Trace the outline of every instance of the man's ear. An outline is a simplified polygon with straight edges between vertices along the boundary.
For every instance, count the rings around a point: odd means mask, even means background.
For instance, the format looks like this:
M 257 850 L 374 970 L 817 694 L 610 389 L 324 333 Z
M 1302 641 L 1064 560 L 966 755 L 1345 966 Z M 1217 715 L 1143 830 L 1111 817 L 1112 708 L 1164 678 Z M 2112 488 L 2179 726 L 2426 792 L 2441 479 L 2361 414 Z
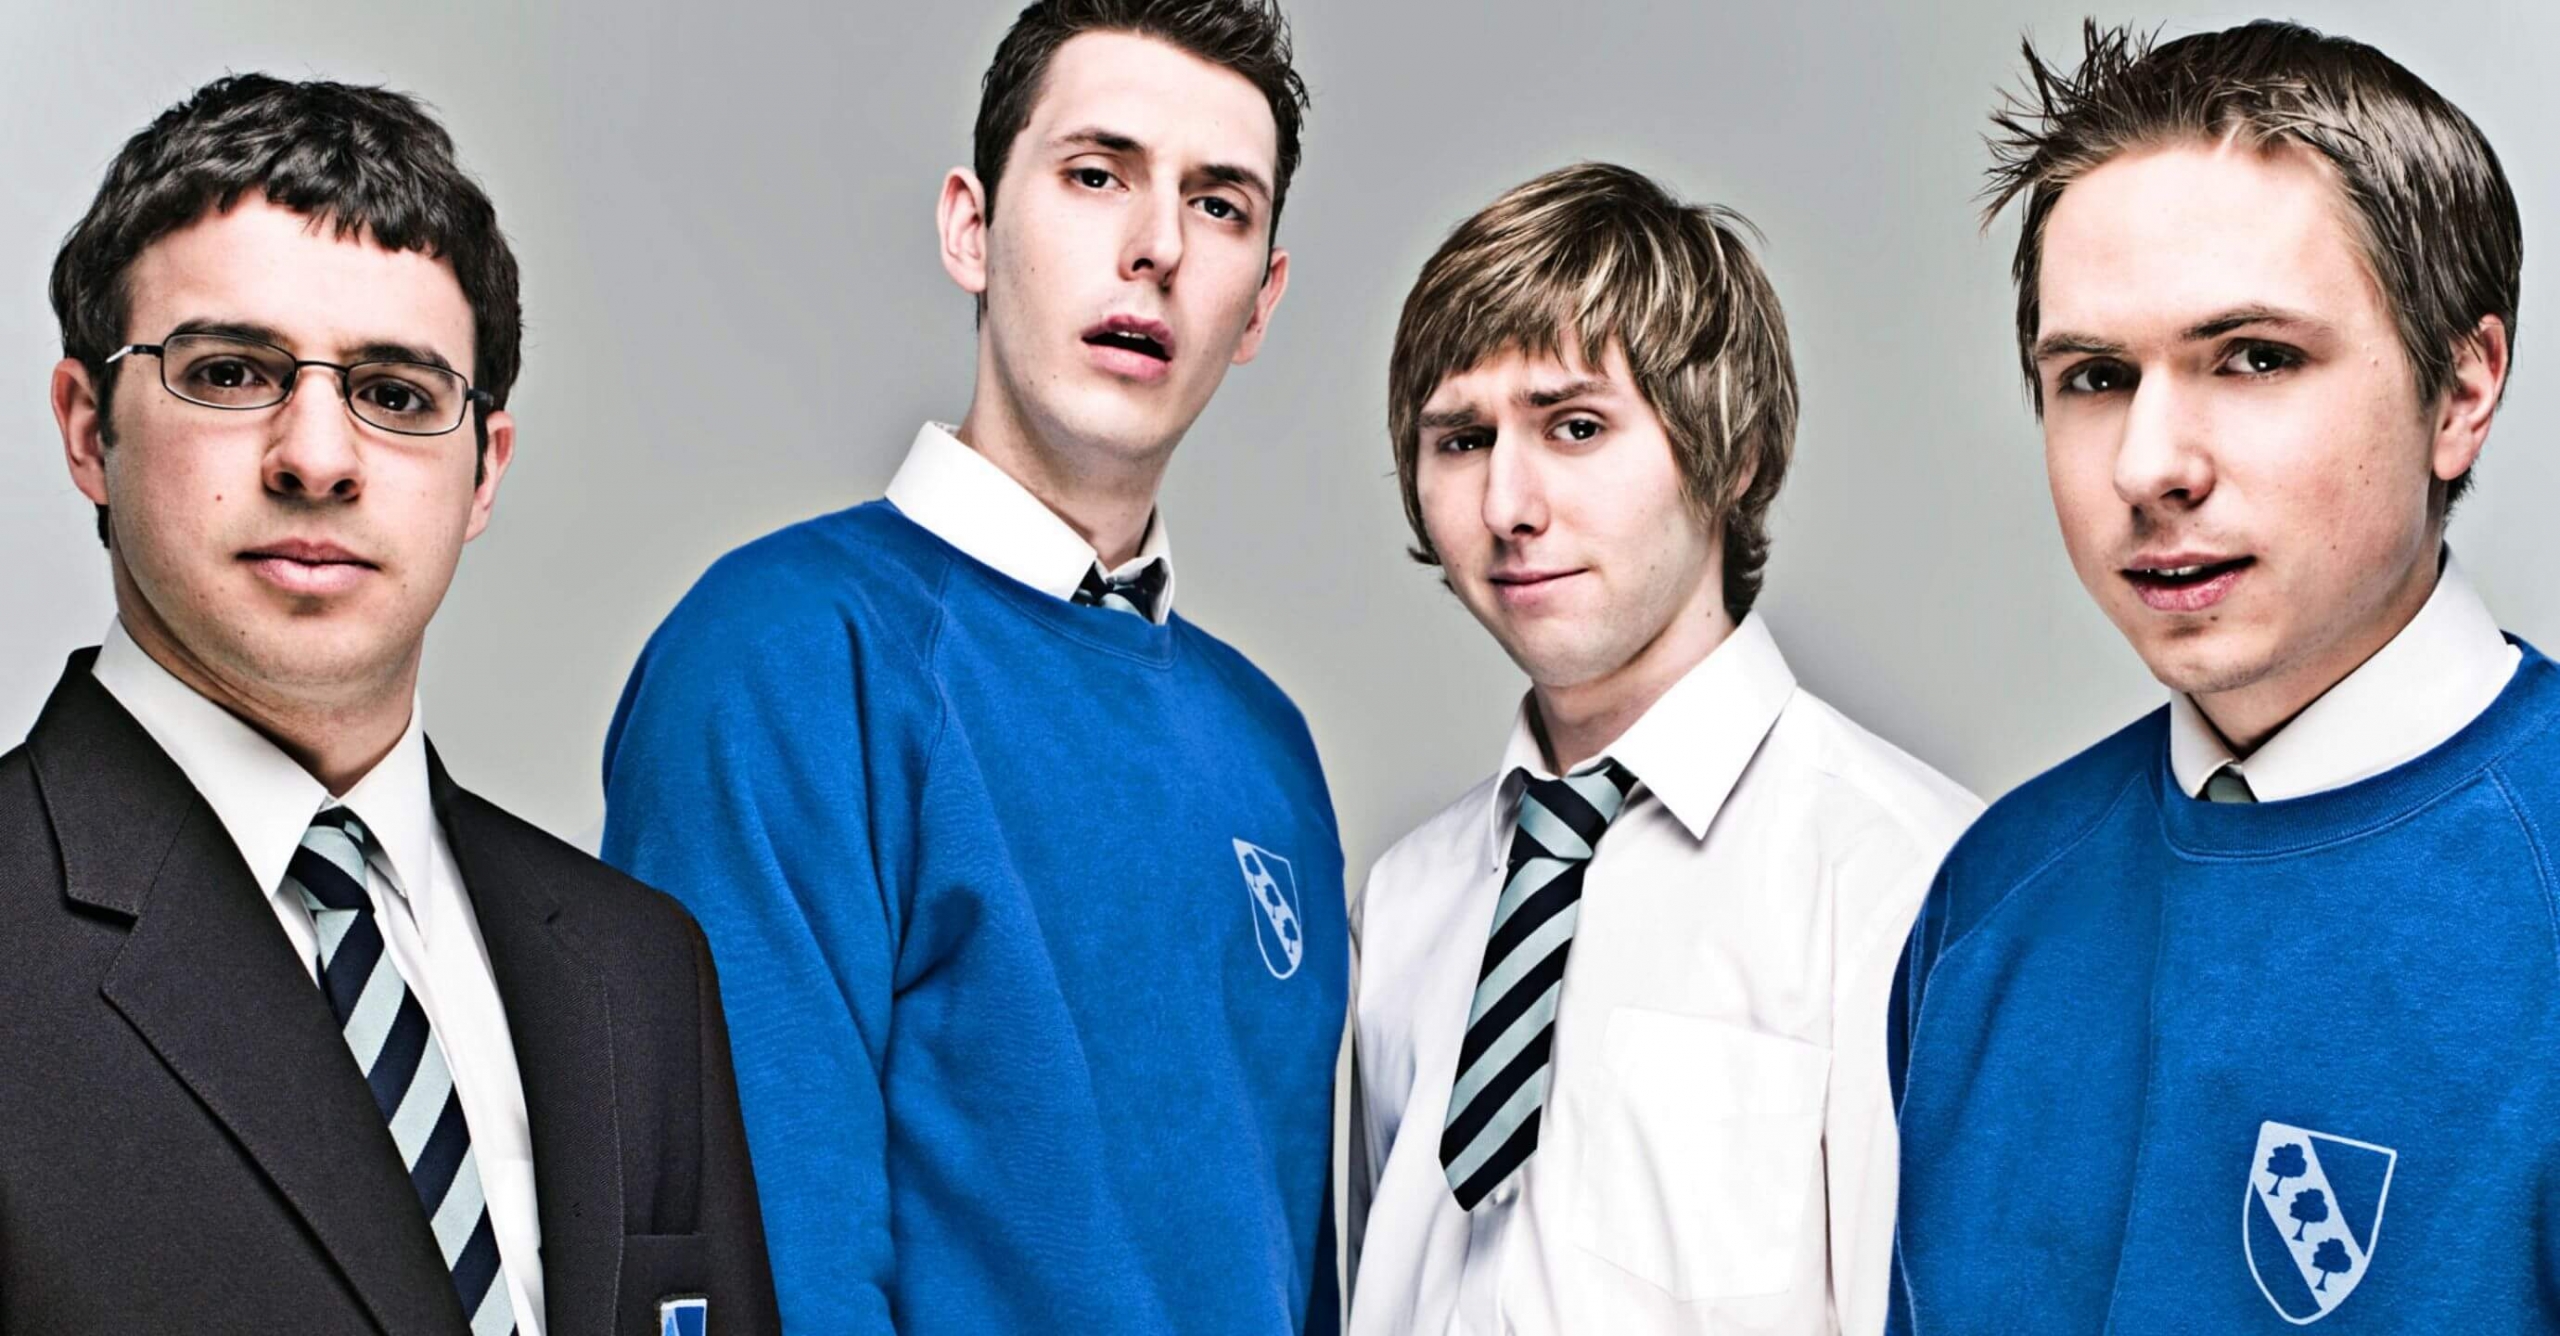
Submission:
M 51 375 L 50 402 L 62 439 L 66 463 L 76 488 L 95 505 L 109 505 L 106 472 L 106 454 L 112 429 L 108 419 L 108 405 L 102 402 L 88 368 L 76 358 L 66 357 L 56 364 Z
M 2483 448 L 2510 369 L 2510 346 L 2507 328 L 2499 317 L 2484 315 L 2471 335 L 2456 346 L 2451 378 L 2435 417 L 2431 467 L 2437 480 L 2448 483 L 2470 469 Z
M 1290 257 L 1286 250 L 1275 248 L 1271 253 L 1265 278 L 1255 300 L 1255 308 L 1232 359 L 1233 364 L 1242 365 L 1253 360 L 1268 329 L 1269 322 L 1287 287 Z
M 942 263 L 953 281 L 966 292 L 983 299 L 987 288 L 986 240 L 988 224 L 985 190 L 972 170 L 956 167 L 946 174 L 938 202 L 937 217 Z
M 479 473 L 465 536 L 466 542 L 476 539 L 485 529 L 492 515 L 500 483 L 511 464 L 513 451 L 513 424 L 511 415 L 504 410 L 484 409 L 487 444 L 479 463 Z

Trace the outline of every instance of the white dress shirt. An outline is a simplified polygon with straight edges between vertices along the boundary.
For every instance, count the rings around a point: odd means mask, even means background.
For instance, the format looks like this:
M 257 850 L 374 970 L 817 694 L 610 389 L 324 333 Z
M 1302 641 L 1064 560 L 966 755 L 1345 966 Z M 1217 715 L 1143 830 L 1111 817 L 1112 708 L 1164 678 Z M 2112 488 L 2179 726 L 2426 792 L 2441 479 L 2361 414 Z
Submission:
M 542 1336 L 544 1313 L 539 1227 L 527 1112 L 511 1033 L 469 897 L 431 800 L 420 711 L 414 703 L 408 728 L 388 755 L 337 801 L 359 816 L 380 847 L 366 882 L 385 944 L 402 978 L 425 1012 L 460 1097 L 520 1336 Z M 325 786 L 254 729 L 178 680 L 134 642 L 118 621 L 108 629 L 93 676 L 137 720 L 207 801 L 238 848 L 305 971 L 318 981 L 318 939 L 313 917 L 298 895 L 284 892 L 287 867 L 314 815 L 333 802 Z
M 885 496 L 906 517 L 974 559 L 1019 582 L 1062 599 L 1072 599 L 1088 571 L 1100 565 L 1100 554 L 1071 526 L 1000 467 L 957 438 L 951 426 L 930 421 L 921 428 Z M 1169 618 L 1174 600 L 1173 567 L 1161 511 L 1153 512 L 1136 556 L 1104 573 L 1111 580 L 1129 581 L 1155 561 L 1164 561 L 1166 580 L 1152 619 L 1161 625 Z
M 2259 802 L 2272 802 L 2338 788 L 2398 766 L 2440 746 L 2489 707 L 2510 680 L 2521 659 L 2447 549 L 2437 585 L 2416 616 L 2386 645 L 2240 760 L 2191 698 L 2182 692 L 2172 697 L 2169 737 L 2171 768 L 2184 793 L 2198 797 L 2210 776 L 2227 764 L 2243 777 Z
M 1355 1333 L 1875 1333 L 1883 1327 L 1894 1224 L 1898 1147 L 1884 1055 L 1886 1000 L 1912 918 L 1943 854 L 1982 806 L 1968 793 L 1801 690 L 1763 622 L 1752 615 L 1606 750 L 1639 784 L 1590 860 L 1556 1020 L 1552 1079 L 1534 1154 L 1471 1213 L 1458 1208 L 1437 1153 L 1458 1055 L 1511 837 L 1521 772 L 1548 778 L 1525 701 L 1498 771 L 1391 848 L 1372 871 L 1354 924 L 1359 961 L 1351 1196 L 1365 1198 L 1349 1325 Z

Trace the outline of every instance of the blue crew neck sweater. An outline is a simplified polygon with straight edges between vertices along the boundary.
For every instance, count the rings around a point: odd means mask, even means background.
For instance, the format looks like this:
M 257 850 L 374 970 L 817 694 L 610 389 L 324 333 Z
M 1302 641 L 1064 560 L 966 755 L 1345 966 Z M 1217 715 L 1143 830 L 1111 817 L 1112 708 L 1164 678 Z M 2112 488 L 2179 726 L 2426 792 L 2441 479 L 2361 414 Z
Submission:
M 2551 839 L 2560 829 L 2560 670 L 2528 646 L 2504 693 L 2463 731 L 2415 761 L 2343 788 L 2282 802 L 2219 806 L 2184 795 L 2168 769 L 2164 709 L 2036 779 L 1993 807 L 1952 851 L 1913 931 L 1890 1027 L 1903 1139 L 1896 1332 L 2276 1333 L 2314 1322 L 2335 1333 L 2512 1333 L 2560 1331 L 2560 946 Z
M 783 1315 L 790 1330 L 817 1332 L 1297 1333 L 1309 1323 L 1326 1196 L 1333 1074 L 1346 1003 L 1348 952 L 1339 836 L 1310 736 L 1289 700 L 1235 651 L 1189 624 L 1070 604 L 999 575 L 878 502 L 789 527 L 714 564 L 653 637 L 626 687 L 606 745 L 606 860 L 678 896 L 702 922 L 715 951 Z

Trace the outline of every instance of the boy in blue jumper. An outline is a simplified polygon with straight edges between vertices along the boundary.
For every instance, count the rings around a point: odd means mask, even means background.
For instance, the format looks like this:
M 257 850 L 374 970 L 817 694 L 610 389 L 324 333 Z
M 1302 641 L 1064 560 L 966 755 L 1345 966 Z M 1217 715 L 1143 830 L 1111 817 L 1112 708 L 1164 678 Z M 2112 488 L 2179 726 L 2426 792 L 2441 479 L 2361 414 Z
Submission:
M 1334 1066 L 1346 1007 L 1347 947 L 1339 836 L 1308 730 L 1285 695 L 1235 651 L 1172 614 L 1174 579 L 1156 493 L 1170 455 L 1231 366 L 1254 356 L 1289 276 L 1272 234 L 1297 158 L 1304 97 L 1280 14 L 1260 0 L 1045 0 L 1026 9 L 998 48 L 979 107 L 973 168 L 952 170 L 940 193 L 941 260 L 981 309 L 975 394 L 959 426 L 924 425 L 884 499 L 782 530 L 718 561 L 656 633 L 627 686 L 606 748 L 607 858 L 676 893 L 701 919 L 720 961 L 741 1091 L 787 1326 L 813 1332 L 1285 1333 L 1334 1322 L 1324 1215 Z
M 2553 885 L 2560 819 L 2560 670 L 2499 629 L 2441 542 L 2505 388 L 2518 298 L 2521 225 L 2509 186 L 2478 127 L 2413 75 L 2370 47 L 2284 24 L 2260 23 L 2157 45 L 2092 24 L 2075 74 L 2029 56 L 2033 91 L 2000 113 L 1992 209 L 2023 199 L 2018 330 L 2064 540 L 2081 581 L 2172 696 L 2169 704 L 2001 800 L 1951 853 L 1913 931 L 1891 1020 L 1904 1146 L 1895 1331 L 2271 1333 L 2318 1321 L 2340 1332 L 2511 1333 L 2560 1328 L 2560 932 Z

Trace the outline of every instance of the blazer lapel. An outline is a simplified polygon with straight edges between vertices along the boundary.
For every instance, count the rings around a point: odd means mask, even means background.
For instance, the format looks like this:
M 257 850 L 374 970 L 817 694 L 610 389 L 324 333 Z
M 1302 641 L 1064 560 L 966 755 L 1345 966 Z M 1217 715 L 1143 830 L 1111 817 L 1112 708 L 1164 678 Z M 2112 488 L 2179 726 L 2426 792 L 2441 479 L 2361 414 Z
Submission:
M 553 1336 L 604 1336 L 614 1318 L 624 1218 L 621 1146 L 610 1003 L 600 975 L 575 948 L 558 896 L 533 871 L 514 826 L 483 801 L 453 783 L 430 743 L 428 759 L 431 795 L 476 915 L 509 1023 L 526 1101 L 541 1232 L 547 1330 Z
M 304 1222 L 386 1333 L 443 1333 L 459 1329 L 464 1317 L 417 1196 L 325 1001 L 301 967 L 225 828 L 182 773 L 90 673 L 94 650 L 76 654 L 29 737 L 30 759 L 63 855 L 66 893 L 74 900 L 131 919 L 129 938 L 102 981 L 102 992 L 174 1075 L 229 1132 Z

